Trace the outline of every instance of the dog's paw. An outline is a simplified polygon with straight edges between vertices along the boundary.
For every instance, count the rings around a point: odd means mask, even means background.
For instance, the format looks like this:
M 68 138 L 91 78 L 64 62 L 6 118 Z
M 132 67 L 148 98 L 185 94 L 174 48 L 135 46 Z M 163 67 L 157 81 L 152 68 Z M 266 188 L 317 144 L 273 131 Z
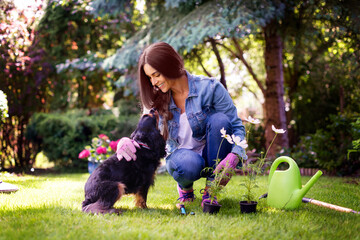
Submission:
M 146 209 L 147 207 L 146 202 L 136 202 L 135 206 L 142 209 Z

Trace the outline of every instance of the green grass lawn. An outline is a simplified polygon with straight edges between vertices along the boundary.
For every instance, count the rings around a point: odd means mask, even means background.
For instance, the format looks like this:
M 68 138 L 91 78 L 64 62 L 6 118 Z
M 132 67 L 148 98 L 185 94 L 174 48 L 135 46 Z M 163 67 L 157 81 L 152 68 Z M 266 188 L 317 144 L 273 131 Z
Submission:
M 175 181 L 168 175 L 160 175 L 156 177 L 155 187 L 151 188 L 148 197 L 148 210 L 134 209 L 133 196 L 125 196 L 115 206 L 124 210 L 123 215 L 89 215 L 81 212 L 81 203 L 84 197 L 83 188 L 89 174 L 61 174 L 61 175 L 27 176 L 21 177 L 0 175 L 0 180 L 17 185 L 21 189 L 17 192 L 10 194 L 0 194 L 0 239 L 134 239 L 338 239 L 360 239 L 360 214 L 343 213 L 309 204 L 302 204 L 298 210 L 292 211 L 286 211 L 268 208 L 264 199 L 259 201 L 258 214 L 241 214 L 238 203 L 243 193 L 240 184 L 242 176 L 235 176 L 228 185 L 220 201 L 222 207 L 219 214 L 215 215 L 203 214 L 200 206 L 201 198 L 199 191 L 206 184 L 204 179 L 197 181 L 195 185 L 197 199 L 190 205 L 186 206 L 188 212 L 193 211 L 195 215 L 181 216 L 175 206 L 177 197 Z M 360 191 L 359 180 L 322 176 L 306 196 L 360 211 Z M 260 187 L 256 189 L 258 196 L 266 192 L 267 177 L 260 177 Z M 303 185 L 310 177 L 302 177 Z

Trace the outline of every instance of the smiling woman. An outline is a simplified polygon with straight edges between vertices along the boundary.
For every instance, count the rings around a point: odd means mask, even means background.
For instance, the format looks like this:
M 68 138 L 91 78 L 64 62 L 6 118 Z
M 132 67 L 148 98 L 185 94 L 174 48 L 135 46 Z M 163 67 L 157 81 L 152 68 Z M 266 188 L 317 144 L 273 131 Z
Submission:
M 166 166 L 168 171 L 177 183 L 180 203 L 184 202 L 193 201 L 195 197 L 193 189 L 194 182 L 203 177 L 207 178 L 211 183 L 214 179 L 214 173 L 202 174 L 205 167 L 216 167 L 217 156 L 225 162 L 230 161 L 234 162 L 234 167 L 239 163 L 239 159 L 247 158 L 243 147 L 226 143 L 222 145 L 218 154 L 217 150 L 221 141 L 220 129 L 224 127 L 239 142 L 245 139 L 245 129 L 229 94 L 223 85 L 216 79 L 203 76 L 196 76 L 185 70 L 183 59 L 172 46 L 164 42 L 157 42 L 145 48 L 139 59 L 138 68 L 138 77 L 140 89 L 141 102 L 146 109 L 156 108 L 161 118 L 160 125 L 164 137 L 167 141 L 167 151 Z M 202 202 L 209 201 L 208 184 L 203 192 Z M 118 157 L 124 152 L 124 147 L 118 146 Z

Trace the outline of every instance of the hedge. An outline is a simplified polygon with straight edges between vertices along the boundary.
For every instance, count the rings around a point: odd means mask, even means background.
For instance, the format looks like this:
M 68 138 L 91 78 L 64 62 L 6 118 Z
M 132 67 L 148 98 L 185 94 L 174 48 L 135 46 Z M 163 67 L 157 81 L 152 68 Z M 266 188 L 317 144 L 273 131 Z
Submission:
M 125 136 L 129 136 L 135 129 L 140 115 L 121 116 L 117 117 L 110 111 L 103 111 L 88 115 L 86 110 L 77 109 L 66 113 L 37 113 L 33 115 L 27 128 L 26 138 L 31 141 L 38 152 L 43 151 L 44 155 L 51 161 L 55 162 L 56 166 L 61 167 L 71 167 L 75 169 L 84 169 L 86 166 L 86 161 L 78 159 L 78 154 L 83 150 L 85 146 L 90 144 L 92 138 L 101 134 L 105 134 L 113 141 Z

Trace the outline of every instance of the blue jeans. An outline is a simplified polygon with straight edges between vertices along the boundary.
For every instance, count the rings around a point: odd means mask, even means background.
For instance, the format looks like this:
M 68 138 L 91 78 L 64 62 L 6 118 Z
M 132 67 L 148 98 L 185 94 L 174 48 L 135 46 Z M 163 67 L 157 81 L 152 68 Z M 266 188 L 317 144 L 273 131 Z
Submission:
M 208 173 L 202 170 L 206 167 L 211 167 L 215 169 L 216 158 L 219 150 L 219 154 L 218 158 L 221 159 L 225 158 L 227 154 L 231 152 L 232 146 L 227 140 L 223 140 L 220 151 L 219 147 L 222 140 L 220 131 L 223 127 L 228 135 L 232 135 L 232 126 L 228 117 L 222 113 L 213 113 L 208 119 L 206 123 L 206 141 L 202 156 L 192 150 L 186 149 L 177 149 L 167 158 L 166 165 L 167 170 L 179 185 L 182 188 L 190 188 L 193 186 L 193 182 L 203 177 L 212 178 L 212 172 Z

